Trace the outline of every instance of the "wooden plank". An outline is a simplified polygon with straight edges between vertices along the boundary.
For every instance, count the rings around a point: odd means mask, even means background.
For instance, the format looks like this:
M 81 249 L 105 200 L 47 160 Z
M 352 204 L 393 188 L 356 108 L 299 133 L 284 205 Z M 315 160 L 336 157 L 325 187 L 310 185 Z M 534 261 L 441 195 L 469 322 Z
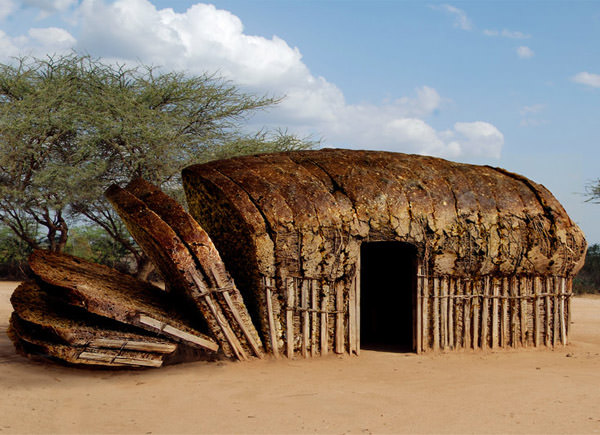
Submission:
M 87 342 L 87 346 L 97 348 L 105 348 L 129 350 L 148 352 L 165 353 L 171 353 L 177 349 L 177 345 L 173 343 L 159 343 L 147 342 L 131 340 L 129 341 L 117 339 L 111 339 L 101 338 L 99 339 L 94 339 Z
M 492 303 L 492 322 L 491 347 L 496 348 L 499 344 L 498 340 L 499 324 L 499 288 L 501 285 L 496 279 L 492 277 L 492 290 L 493 294 Z
M 537 275 L 533 279 L 533 285 L 534 301 L 533 305 L 534 315 L 534 327 L 535 331 L 534 336 L 534 343 L 535 347 L 540 347 L 541 329 L 541 322 L 540 303 L 540 299 L 539 295 L 541 291 L 541 284 L 540 279 Z
M 472 324 L 472 347 L 476 350 L 479 346 L 479 335 L 481 326 L 480 325 L 480 313 L 481 307 L 479 294 L 482 292 L 480 279 L 475 279 L 472 283 L 472 293 L 473 297 L 472 302 L 473 319 Z
M 441 345 L 442 349 L 447 349 L 449 345 L 448 334 L 448 277 L 443 277 L 441 281 Z
M 440 317 L 439 294 L 439 278 L 435 277 L 433 279 L 433 298 L 432 302 L 433 324 L 433 350 L 435 351 L 439 350 L 440 342 Z
M 551 346 L 551 302 L 550 295 L 552 287 L 552 278 L 548 276 L 545 280 L 545 289 L 544 293 L 546 294 L 545 299 L 545 343 L 547 347 Z
M 455 280 L 451 278 L 448 278 L 448 334 L 448 342 L 449 348 L 454 349 L 455 345 L 455 341 L 454 339 L 455 333 L 455 329 L 454 314 L 457 301 L 455 298 L 453 298 L 455 291 Z
M 416 281 L 417 279 L 416 300 L 416 315 L 415 319 L 416 331 L 416 349 L 417 355 L 421 353 L 423 349 L 422 340 L 422 327 L 423 323 L 422 318 L 423 318 L 422 303 L 422 267 L 419 261 L 417 268 L 417 274 Z
M 559 333 L 559 302 L 558 298 L 559 290 L 560 285 L 558 277 L 554 277 L 553 294 L 552 298 L 553 300 L 553 325 L 552 344 L 554 348 L 558 343 L 560 331 Z
M 344 315 L 345 311 L 344 306 L 343 281 L 339 281 L 335 283 L 336 301 L 336 328 L 335 335 L 336 339 L 335 346 L 335 352 L 342 355 L 345 351 L 344 340 L 345 333 L 344 328 Z
M 279 357 L 279 350 L 277 340 L 277 336 L 274 317 L 271 287 L 273 282 L 272 278 L 264 277 L 266 302 L 267 308 L 267 312 L 269 328 L 270 341 L 273 354 L 276 359 L 280 358 Z
M 519 277 L 520 315 L 520 337 L 521 345 L 527 347 L 528 335 L 528 317 L 527 300 L 525 297 L 528 293 L 528 279 L 525 277 Z
M 302 310 L 301 315 L 302 323 L 302 334 L 301 353 L 304 358 L 308 358 L 308 351 L 310 336 L 310 317 L 308 309 L 309 309 L 309 301 L 308 303 L 310 281 L 306 279 L 303 279 L 301 285 L 301 306 Z
M 261 358 L 263 357 L 263 352 L 260 347 L 262 346 L 258 343 L 257 344 L 255 337 L 247 326 L 247 323 L 243 320 L 241 316 L 238 308 L 232 299 L 230 293 L 225 291 L 221 293 L 230 311 L 237 323 L 239 327 L 242 331 L 248 343 L 252 349 L 256 357 Z
M 508 325 L 509 321 L 508 314 L 508 308 L 509 282 L 507 277 L 502 278 L 501 291 L 502 299 L 501 303 L 502 307 L 501 328 L 501 336 L 500 334 L 501 342 L 501 347 L 506 347 L 508 344 L 508 336 L 509 330 Z
M 482 310 L 481 319 L 481 345 L 482 349 L 487 349 L 489 341 L 488 336 L 488 328 L 489 308 L 490 276 L 485 276 L 483 286 Z
M 317 302 L 318 282 L 315 280 L 311 280 L 311 316 L 311 344 L 310 349 L 311 357 L 316 356 L 317 352 L 317 339 L 318 331 L 317 327 L 318 323 L 318 313 L 319 307 Z
M 329 298 L 330 290 L 329 284 L 325 283 L 322 285 L 321 308 L 321 313 L 320 336 L 320 347 L 321 355 L 324 356 L 328 354 L 328 340 L 329 336 L 328 323 L 328 302 Z
M 559 309 L 560 309 L 559 315 L 560 319 L 561 343 L 564 347 L 567 343 L 567 340 L 565 318 L 565 278 L 561 276 L 560 281 L 560 305 Z
M 291 277 L 283 277 L 285 292 L 286 290 L 286 337 L 286 349 L 287 357 L 291 360 L 294 356 L 294 320 L 295 298 L 295 278 Z
M 219 348 L 218 344 L 213 341 L 210 341 L 203 338 L 188 333 L 151 317 L 141 314 L 138 318 L 139 323 L 140 323 L 156 330 L 157 331 L 183 340 L 197 345 L 212 351 L 216 352 Z
M 471 297 L 473 293 L 472 281 L 468 280 L 464 280 L 464 288 L 465 302 L 463 314 L 463 323 L 464 327 L 463 334 L 463 342 L 466 349 L 471 349 L 471 331 L 472 309 L 472 301 Z
M 107 354 L 92 352 L 85 351 L 79 354 L 78 359 L 103 362 L 115 364 L 137 366 L 157 367 L 161 367 L 163 362 L 159 359 L 137 359 L 118 356 Z

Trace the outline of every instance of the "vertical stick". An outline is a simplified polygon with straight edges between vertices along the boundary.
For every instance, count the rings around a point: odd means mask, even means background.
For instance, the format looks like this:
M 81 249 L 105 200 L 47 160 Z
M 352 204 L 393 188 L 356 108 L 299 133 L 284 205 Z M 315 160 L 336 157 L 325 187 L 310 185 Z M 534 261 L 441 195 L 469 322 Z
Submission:
M 321 310 L 320 317 L 321 315 L 320 335 L 320 339 L 321 355 L 324 356 L 328 354 L 328 340 L 329 336 L 328 325 L 328 310 L 329 290 L 329 286 L 327 283 L 323 283 L 321 291 Z
M 349 304 L 348 311 L 349 315 L 348 320 L 349 335 L 349 339 L 348 348 L 351 355 L 355 352 L 356 348 L 356 343 L 355 339 L 356 335 L 355 314 L 355 301 L 356 281 L 355 276 L 352 280 L 348 297 L 349 297 Z
M 442 349 L 448 349 L 448 277 L 443 277 L 441 283 L 441 339 L 442 337 L 441 344 Z
M 425 268 L 423 268 L 423 276 L 422 278 L 423 282 L 422 287 L 423 293 L 422 304 L 423 324 L 422 331 L 423 335 L 422 342 L 423 350 L 428 350 L 430 347 L 429 309 L 429 285 L 428 278 L 426 274 Z
M 465 304 L 463 314 L 464 335 L 463 342 L 465 348 L 470 349 L 471 347 L 471 327 L 472 305 L 472 300 L 473 288 L 471 280 L 464 280 L 464 288 Z
M 336 353 L 341 354 L 345 352 L 344 343 L 344 338 L 345 334 L 344 329 L 344 316 L 345 312 L 344 305 L 343 284 L 342 280 L 335 283 L 336 299 L 336 349 Z
M 501 339 L 501 347 L 506 347 L 508 343 L 508 326 L 507 324 L 509 320 L 508 317 L 508 293 L 509 283 L 508 278 L 504 277 L 501 284 L 502 306 L 502 316 L 501 321 L 502 329 L 500 337 Z
M 264 277 L 263 279 L 266 295 L 267 308 L 268 318 L 270 337 L 270 341 L 273 354 L 276 359 L 280 358 L 279 357 L 279 352 L 273 311 L 271 290 L 273 279 L 268 277 Z
M 302 312 L 301 310 L 302 322 L 302 337 L 301 352 L 303 357 L 307 358 L 308 354 L 308 350 L 310 334 L 310 330 L 308 297 L 309 291 L 310 281 L 307 279 L 302 279 L 301 284 L 301 304 Z
M 572 310 L 571 312 L 572 307 L 571 303 L 573 294 L 572 293 L 572 278 L 569 278 L 567 282 L 567 291 L 568 295 L 567 298 L 567 316 L 566 320 L 567 336 L 568 337 L 570 333 L 570 329 Z
M 541 284 L 540 279 L 537 275 L 533 278 L 534 282 L 533 284 L 534 298 L 534 316 L 535 334 L 534 343 L 535 347 L 540 347 L 541 329 L 541 322 L 540 303 L 540 299 L 539 295 L 541 291 Z
M 416 326 L 416 350 L 417 354 L 421 353 L 423 349 L 422 342 L 422 326 L 423 322 L 422 299 L 422 295 L 423 291 L 422 287 L 422 265 L 419 260 L 417 267 L 417 277 L 416 304 L 417 310 L 415 322 Z
M 355 280 L 355 329 L 356 333 L 355 342 L 356 340 L 355 351 L 356 355 L 360 355 L 360 319 L 360 302 L 361 294 L 360 296 L 361 287 L 360 262 L 358 262 L 356 271 Z
M 545 345 L 549 347 L 551 344 L 551 307 L 550 303 L 551 303 L 550 295 L 552 287 L 551 282 L 552 284 L 552 277 L 546 277 L 545 282 L 545 324 L 546 322 L 545 329 Z
M 526 297 L 528 292 L 528 281 L 526 277 L 520 277 L 519 280 L 520 321 L 520 334 L 521 345 L 527 346 L 528 319 L 527 318 L 527 301 Z
M 517 327 L 519 321 L 518 318 L 518 282 L 517 278 L 513 276 L 509 280 L 510 290 L 510 294 L 511 298 L 510 302 L 511 320 L 510 318 L 511 344 L 513 347 L 517 347 L 518 342 Z
M 317 303 L 318 281 L 314 280 L 311 280 L 311 310 L 310 314 L 311 320 L 311 344 L 310 349 L 311 357 L 316 356 L 317 346 L 317 333 L 318 335 L 317 325 L 318 313 L 319 307 Z
M 432 306 L 433 316 L 433 347 L 434 351 L 439 350 L 440 340 L 440 322 L 439 295 L 439 278 L 435 277 L 433 279 L 433 302 Z
M 487 349 L 489 341 L 488 340 L 488 326 L 489 306 L 488 299 L 490 288 L 490 279 L 489 275 L 484 277 L 483 292 L 482 305 L 481 328 L 481 345 L 482 349 Z
M 283 280 L 286 291 L 287 300 L 286 315 L 286 322 L 287 338 L 286 343 L 287 355 L 289 359 L 292 359 L 294 355 L 294 323 L 293 318 L 295 306 L 294 308 L 294 298 L 295 294 L 294 283 L 295 278 L 291 277 L 284 277 Z
M 481 283 L 480 279 L 474 279 L 472 285 L 473 305 L 472 310 L 473 310 L 472 333 L 473 339 L 472 346 L 475 350 L 479 347 L 479 343 L 480 321 L 479 323 L 481 305 L 480 305 Z
M 560 320 L 561 342 L 564 347 L 567 343 L 567 337 L 566 333 L 565 314 L 565 278 L 561 276 L 560 281 L 560 312 L 559 314 Z
M 448 285 L 448 333 L 448 344 L 451 349 L 453 349 L 455 345 L 454 336 L 455 332 L 454 315 L 456 300 L 453 296 L 455 291 L 455 281 L 450 278 L 447 279 Z
M 559 290 L 560 286 L 559 277 L 554 277 L 553 296 L 553 329 L 552 344 L 554 348 L 557 345 L 559 337 L 560 332 L 559 331 L 559 302 L 558 298 Z
M 454 304 L 455 308 L 454 313 L 455 311 L 454 319 L 455 317 L 455 328 L 454 332 L 455 336 L 455 348 L 464 347 L 464 343 L 463 339 L 462 334 L 464 330 L 464 323 L 462 318 L 462 314 L 464 311 L 464 298 L 462 298 L 463 283 L 460 278 L 455 278 L 455 300 Z
M 491 278 L 492 280 L 492 289 L 493 293 L 492 304 L 492 331 L 491 344 L 492 348 L 496 348 L 498 345 L 499 316 L 498 312 L 499 306 L 499 290 L 498 288 L 500 284 L 498 282 L 495 278 Z

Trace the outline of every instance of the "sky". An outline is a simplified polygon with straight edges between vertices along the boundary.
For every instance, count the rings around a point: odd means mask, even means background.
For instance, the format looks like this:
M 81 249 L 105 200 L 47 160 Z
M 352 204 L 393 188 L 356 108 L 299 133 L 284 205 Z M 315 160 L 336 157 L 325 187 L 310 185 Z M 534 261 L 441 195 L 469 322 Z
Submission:
M 283 128 L 298 135 L 321 139 L 323 146 L 426 154 L 463 162 L 498 166 L 524 175 L 549 188 L 586 235 L 588 243 L 600 243 L 600 204 L 585 203 L 585 186 L 600 176 L 600 2 L 520 1 L 453 2 L 401 1 L 224 0 L 214 2 L 147 0 L 0 0 L 0 62 L 11 63 L 15 56 L 45 56 L 74 50 L 111 61 L 142 63 L 193 74 L 217 73 L 248 92 L 284 98 L 278 106 L 249 120 L 248 129 Z

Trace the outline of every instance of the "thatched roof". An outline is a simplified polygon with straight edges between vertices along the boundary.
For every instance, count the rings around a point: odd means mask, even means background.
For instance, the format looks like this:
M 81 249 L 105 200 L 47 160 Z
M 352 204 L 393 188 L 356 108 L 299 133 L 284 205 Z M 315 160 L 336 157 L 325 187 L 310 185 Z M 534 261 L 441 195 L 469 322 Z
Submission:
M 271 276 L 277 268 L 307 276 L 341 276 L 356 262 L 361 241 L 395 240 L 415 244 L 435 273 L 456 275 L 511 274 L 572 275 L 581 267 L 586 247 L 584 235 L 555 198 L 545 187 L 519 175 L 497 168 L 456 163 L 437 158 L 388 152 L 325 149 L 312 151 L 290 152 L 241 157 L 192 166 L 183 171 L 184 184 L 192 212 L 216 242 L 236 225 L 252 246 L 245 248 L 248 255 L 255 256 L 260 273 Z

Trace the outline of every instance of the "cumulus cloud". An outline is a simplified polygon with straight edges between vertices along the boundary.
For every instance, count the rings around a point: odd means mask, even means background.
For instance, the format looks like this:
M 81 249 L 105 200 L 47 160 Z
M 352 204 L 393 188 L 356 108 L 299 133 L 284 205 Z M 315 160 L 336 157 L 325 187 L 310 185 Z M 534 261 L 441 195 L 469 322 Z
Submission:
M 527 59 L 533 57 L 534 55 L 534 51 L 530 48 L 526 46 L 519 46 L 516 51 L 519 58 L 523 59 Z
M 0 2 L 0 20 L 2 20 L 12 14 L 16 9 L 16 5 L 14 1 L 12 0 L 3 0 L 1 1 Z
M 443 11 L 454 16 L 454 26 L 463 30 L 471 30 L 472 26 L 471 22 L 464 11 L 451 5 L 445 4 L 441 5 L 437 5 L 431 6 L 432 9 L 437 10 Z
M 31 28 L 26 35 L 12 37 L 1 31 L 0 32 L 0 61 L 9 62 L 11 58 L 27 55 L 40 57 L 41 56 L 64 53 L 70 51 L 76 43 L 76 39 L 67 31 L 63 29 L 54 27 L 48 27 L 46 28 Z
M 500 31 L 496 30 L 487 29 L 483 31 L 483 35 L 495 37 L 499 36 L 504 38 L 517 39 L 527 39 L 532 36 L 519 31 L 513 31 L 506 29 Z
M 0 35 L 0 49 L 4 43 L 16 48 L 36 46 L 40 50 L 54 52 L 71 47 L 110 60 L 129 63 L 143 62 L 170 70 L 185 70 L 193 73 L 216 72 L 250 92 L 285 97 L 281 104 L 264 114 L 254 117 L 252 127 L 286 127 L 293 133 L 323 137 L 327 145 L 410 152 L 458 158 L 474 156 L 498 157 L 503 143 L 503 136 L 493 125 L 483 122 L 458 122 L 450 130 L 438 131 L 425 120 L 443 108 L 444 100 L 433 87 L 419 86 L 411 94 L 381 103 L 349 103 L 339 87 L 324 78 L 313 74 L 302 60 L 302 52 L 276 36 L 269 38 L 245 34 L 241 20 L 231 13 L 208 4 L 195 4 L 180 14 L 169 8 L 158 9 L 147 0 L 118 0 L 108 3 L 102 0 L 83 0 L 77 14 L 80 31 L 76 39 L 66 31 L 57 28 L 33 29 L 18 40 Z
M 595 88 L 600 88 L 600 74 L 595 74 L 587 72 L 580 72 L 570 79 L 576 83 L 581 84 Z

